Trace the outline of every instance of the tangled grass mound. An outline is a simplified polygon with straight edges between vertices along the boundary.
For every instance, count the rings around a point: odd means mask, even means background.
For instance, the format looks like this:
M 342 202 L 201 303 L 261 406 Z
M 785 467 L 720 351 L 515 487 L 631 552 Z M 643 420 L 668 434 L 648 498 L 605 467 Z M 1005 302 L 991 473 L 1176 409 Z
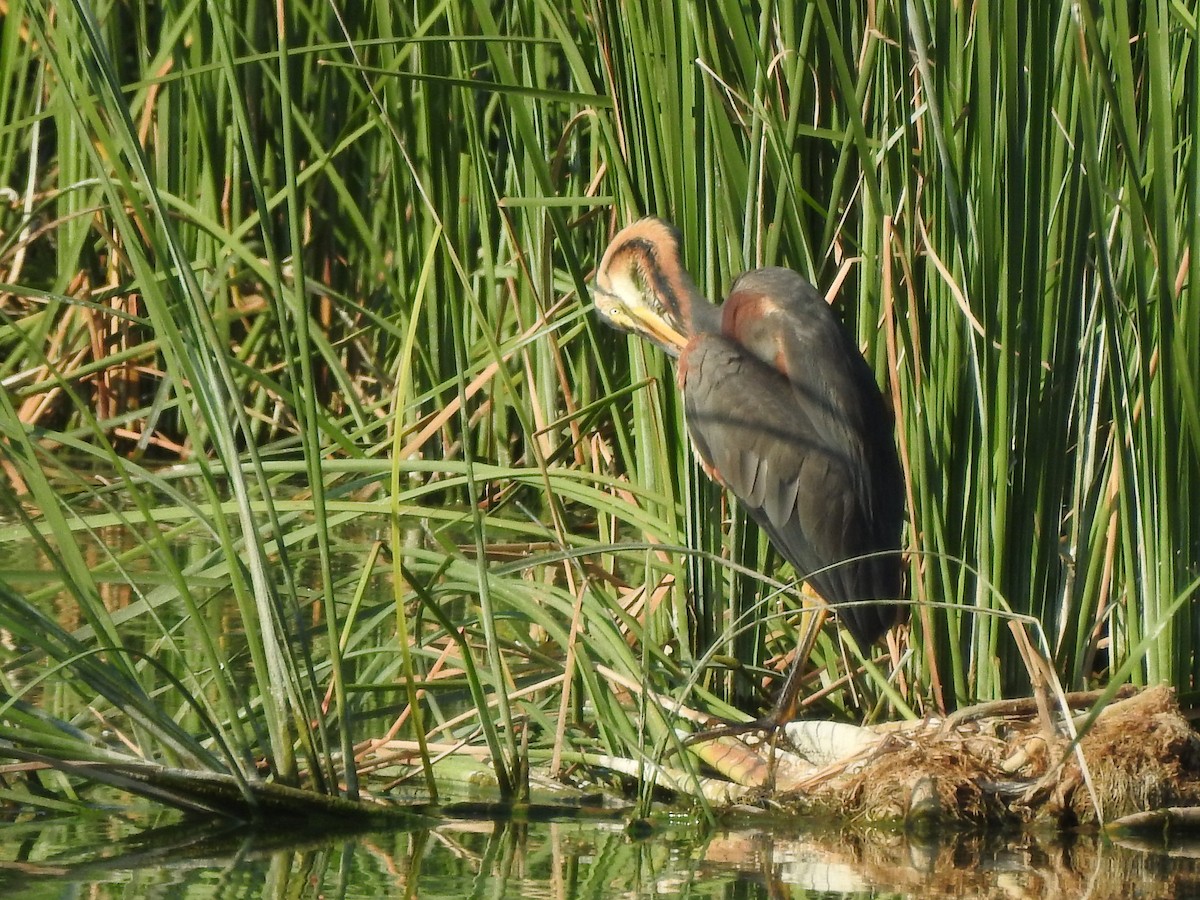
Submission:
M 983 704 L 941 719 L 870 728 L 807 722 L 792 723 L 785 729 L 790 749 L 774 748 L 753 739 L 740 742 L 757 765 L 725 766 L 730 778 L 745 776 L 735 802 L 786 809 L 797 814 L 833 814 L 868 822 L 902 822 L 918 830 L 945 826 L 1048 824 L 1064 827 L 1103 824 L 1119 829 L 1163 822 L 1189 823 L 1200 803 L 1200 739 L 1180 712 L 1173 690 L 1161 685 L 1139 691 L 1127 687 L 1100 713 L 1081 713 L 1068 722 L 1032 699 Z M 1073 709 L 1094 704 L 1098 694 L 1073 694 L 1066 701 Z M 715 769 L 735 755 L 727 744 L 720 757 L 710 754 L 707 760 Z

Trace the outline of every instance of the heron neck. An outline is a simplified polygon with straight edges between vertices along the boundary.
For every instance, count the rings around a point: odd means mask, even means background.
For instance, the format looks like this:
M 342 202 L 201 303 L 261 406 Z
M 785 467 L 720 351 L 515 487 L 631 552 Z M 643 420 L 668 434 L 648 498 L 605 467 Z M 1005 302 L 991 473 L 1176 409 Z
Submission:
M 722 326 L 721 308 L 715 305 L 693 288 L 689 295 L 691 335 L 703 333 L 720 333 Z
M 654 290 L 665 307 L 671 311 L 676 325 L 690 337 L 698 333 L 721 332 L 721 310 L 712 303 L 700 292 L 690 274 L 679 262 L 678 250 L 676 246 L 672 254 L 652 256 L 648 261 L 648 274 Z

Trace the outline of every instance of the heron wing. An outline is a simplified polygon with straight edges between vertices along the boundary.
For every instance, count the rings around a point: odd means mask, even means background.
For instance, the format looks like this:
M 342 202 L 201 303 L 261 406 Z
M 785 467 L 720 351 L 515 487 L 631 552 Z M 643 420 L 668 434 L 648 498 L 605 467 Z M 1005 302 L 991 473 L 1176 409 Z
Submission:
M 824 302 L 812 289 L 821 316 L 814 315 L 801 304 L 779 303 L 776 324 L 785 374 L 799 405 L 810 406 L 812 423 L 819 433 L 830 435 L 829 442 L 855 455 L 854 489 L 862 504 L 870 537 L 868 542 L 874 546 L 884 546 L 890 541 L 898 546 L 904 517 L 903 476 L 894 442 L 892 416 L 876 384 L 875 377 L 855 345 Z
M 872 517 L 869 470 L 863 442 L 857 438 L 858 424 L 846 421 L 838 388 L 798 384 L 720 335 L 706 334 L 694 338 L 681 359 L 685 410 L 689 432 L 706 469 L 733 492 L 782 554 L 827 602 L 898 598 L 899 566 L 895 559 L 879 558 L 843 563 L 861 554 L 898 548 L 899 524 L 891 541 L 884 538 Z M 845 609 L 840 615 L 863 647 L 872 642 L 892 623 L 895 611 L 865 606 Z

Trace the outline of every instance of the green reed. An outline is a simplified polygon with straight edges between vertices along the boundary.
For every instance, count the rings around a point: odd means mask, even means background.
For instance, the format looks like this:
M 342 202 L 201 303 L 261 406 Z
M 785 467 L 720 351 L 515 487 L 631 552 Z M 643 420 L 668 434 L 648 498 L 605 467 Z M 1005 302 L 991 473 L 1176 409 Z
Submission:
M 789 264 L 826 289 L 892 398 L 908 481 L 911 624 L 900 645 L 900 694 L 888 699 L 879 675 L 832 695 L 820 714 L 855 716 L 933 710 L 1029 689 L 1029 678 L 1006 620 L 1011 610 L 1042 622 L 1033 639 L 1068 687 L 1119 677 L 1191 689 L 1196 673 L 1190 597 L 1200 555 L 1195 489 L 1200 462 L 1194 244 L 1200 235 L 1196 18 L 1181 4 L 833 4 L 567 4 L 288 4 L 283 28 L 263 10 L 212 4 L 46 7 L 15 0 L 0 24 L 0 177 L 0 433 L 6 544 L 33 540 L 45 583 L 3 593 L 0 625 L 21 636 L 4 669 L 4 739 L 59 760 L 99 753 L 89 706 L 124 739 L 122 754 L 357 797 L 365 739 L 420 737 L 412 764 L 436 793 L 438 745 L 485 745 L 504 796 L 523 796 L 530 759 L 559 771 L 584 752 L 655 759 L 672 740 L 675 701 L 729 718 L 755 710 L 769 658 L 791 650 L 800 600 L 773 584 L 795 580 L 732 502 L 702 476 L 689 452 L 671 365 L 651 346 L 610 333 L 591 316 L 586 281 L 614 229 L 647 212 L 674 220 L 698 286 L 717 299 L 746 267 Z M 815 651 L 812 690 L 845 674 L 837 645 L 826 636 Z

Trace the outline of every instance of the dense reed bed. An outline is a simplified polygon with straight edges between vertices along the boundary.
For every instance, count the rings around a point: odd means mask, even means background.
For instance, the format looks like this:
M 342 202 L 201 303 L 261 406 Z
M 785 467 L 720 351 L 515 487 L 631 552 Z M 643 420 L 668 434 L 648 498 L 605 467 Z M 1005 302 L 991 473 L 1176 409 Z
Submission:
M 424 797 L 454 793 L 444 758 L 486 757 L 500 797 L 528 797 L 529 770 L 612 778 L 617 758 L 647 767 L 673 744 L 680 706 L 728 719 L 754 712 L 795 643 L 802 604 L 765 540 L 693 463 L 669 364 L 654 348 L 605 330 L 591 315 L 586 280 L 614 229 L 647 212 L 676 221 L 698 286 L 716 299 L 745 267 L 786 263 L 822 286 L 864 350 L 894 408 L 907 481 L 911 626 L 864 668 L 825 632 L 811 661 L 814 714 L 856 718 L 919 714 L 1028 690 L 1052 668 L 1065 687 L 1165 681 L 1191 692 L 1198 672 L 1192 599 L 1200 557 L 1200 305 L 1195 297 L 1200 229 L 1200 69 L 1195 12 L 1183 3 L 733 3 L 286 3 L 278 10 L 221 4 L 0 2 L 0 519 L 3 655 L 0 757 L 67 766 L 51 797 L 14 783 L 7 796 L 51 807 L 70 799 L 81 775 L 148 792 L 132 773 L 148 763 L 219 776 L 234 787 L 218 801 L 158 777 L 154 797 L 187 808 L 262 809 L 259 779 L 353 800 L 397 773 L 418 772 Z

